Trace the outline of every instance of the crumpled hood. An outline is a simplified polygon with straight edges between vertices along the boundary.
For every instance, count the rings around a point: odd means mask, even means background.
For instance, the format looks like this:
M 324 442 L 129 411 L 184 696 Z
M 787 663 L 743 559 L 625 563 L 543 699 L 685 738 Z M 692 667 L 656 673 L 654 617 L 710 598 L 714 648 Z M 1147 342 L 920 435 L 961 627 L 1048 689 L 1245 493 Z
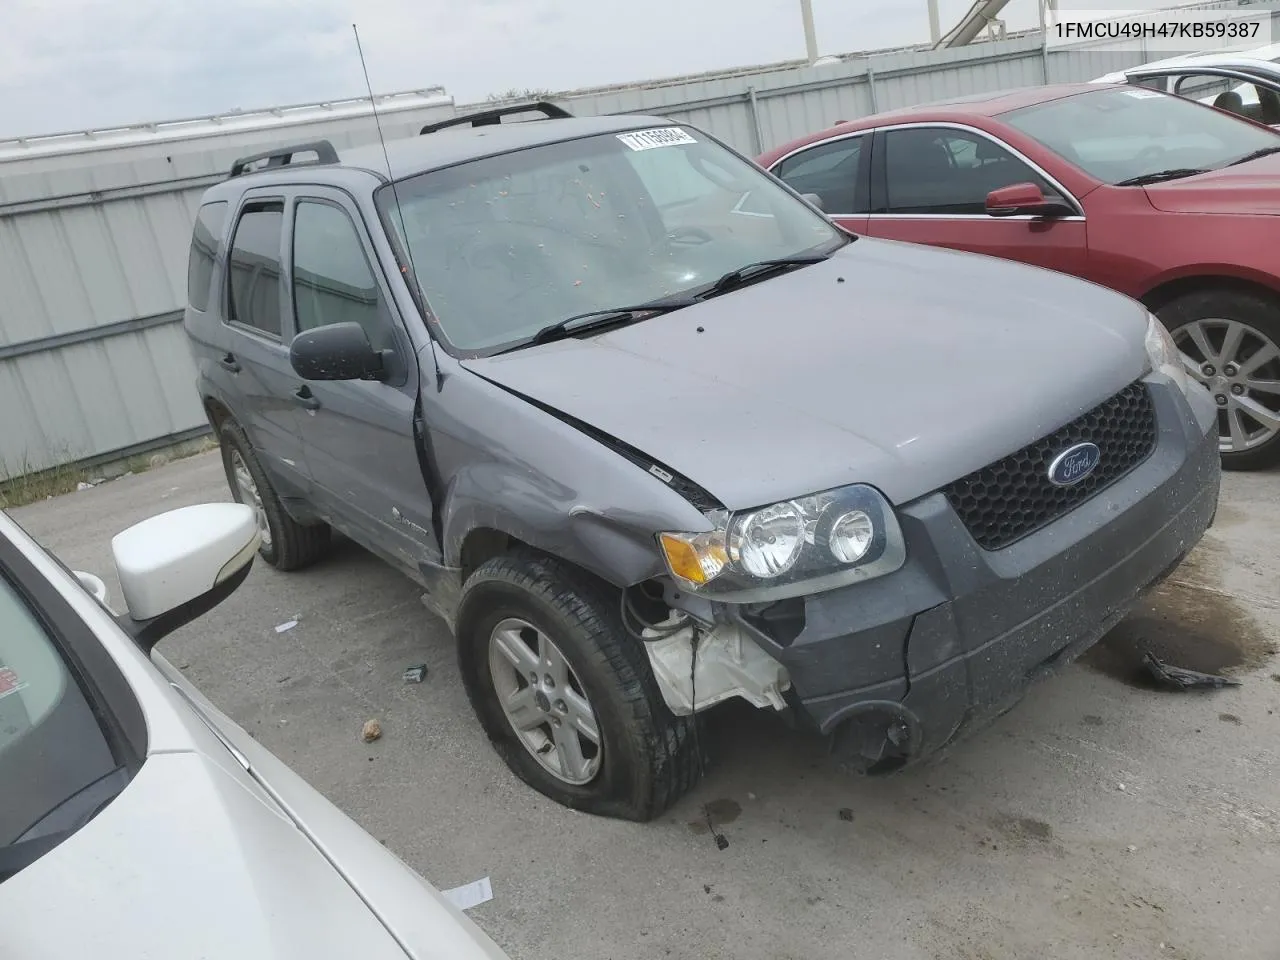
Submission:
M 1234 167 L 1229 167 L 1192 177 L 1151 185 L 1145 188 L 1149 200 L 1155 208 L 1167 212 L 1236 215 L 1280 215 L 1280 153 Z
M 327 960 L 404 960 L 405 953 L 364 903 L 300 830 L 225 770 L 197 752 L 152 754 L 126 789 L 90 824 L 4 884 L 0 902 L 0 929 L 5 930 L 0 955 L 35 960 L 126 955 L 137 960 Z
M 470 371 L 618 438 L 701 485 L 734 510 L 857 482 L 872 483 L 899 504 L 929 492 L 1060 427 L 1144 374 L 1146 309 L 1119 294 L 1062 274 L 972 254 L 864 237 L 845 247 L 827 262 L 798 269 L 694 306 L 601 335 L 572 339 L 462 363 Z

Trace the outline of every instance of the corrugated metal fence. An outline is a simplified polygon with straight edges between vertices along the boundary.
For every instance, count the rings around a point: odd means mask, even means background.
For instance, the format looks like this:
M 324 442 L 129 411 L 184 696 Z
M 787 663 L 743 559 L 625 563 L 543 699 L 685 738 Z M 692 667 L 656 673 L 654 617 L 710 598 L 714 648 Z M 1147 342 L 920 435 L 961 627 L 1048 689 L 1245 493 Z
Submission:
M 207 428 L 193 389 L 194 372 L 179 320 L 184 302 L 187 246 L 200 191 L 223 174 L 248 141 L 229 131 L 225 140 L 184 152 L 170 144 L 131 147 L 126 155 L 65 151 L 11 165 L 0 150 L 0 453 L 0 479 L 70 461 L 116 458 L 195 436 Z M 1045 49 L 1042 34 L 1032 33 L 951 50 L 906 50 L 845 59 L 830 65 L 781 64 L 767 69 L 593 90 L 557 99 L 577 114 L 657 113 L 698 125 L 750 155 L 838 121 L 941 98 L 1051 82 L 1083 81 L 1168 54 L 1087 46 Z M 376 133 L 366 118 L 317 121 L 304 139 L 327 136 L 340 147 L 371 141 Z M 404 136 L 422 122 L 420 113 L 406 113 L 386 124 L 390 136 Z M 255 138 L 265 144 L 299 140 L 297 127 Z M 1272 9 L 1280 17 L 1280 0 L 1266 0 L 1251 8 Z M 1205 3 L 1201 7 L 1234 7 L 1235 3 Z

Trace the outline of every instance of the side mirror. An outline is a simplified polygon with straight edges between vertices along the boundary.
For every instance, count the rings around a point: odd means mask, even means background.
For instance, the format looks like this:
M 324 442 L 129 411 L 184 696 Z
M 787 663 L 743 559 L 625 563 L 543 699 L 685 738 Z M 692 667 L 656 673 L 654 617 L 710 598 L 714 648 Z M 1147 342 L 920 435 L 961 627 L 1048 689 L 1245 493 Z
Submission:
M 237 503 L 206 503 L 174 510 L 149 518 L 117 534 L 110 543 L 114 562 L 128 611 L 116 620 L 147 653 L 159 639 L 207 612 L 232 593 L 248 575 L 261 538 L 253 508 Z
M 364 330 L 358 323 L 349 321 L 315 328 L 298 334 L 290 345 L 290 362 L 295 372 L 305 380 L 320 381 L 341 381 L 365 379 L 380 379 L 386 374 L 383 354 L 372 347 Z
M 996 217 L 1027 215 L 1050 217 L 1066 215 L 1073 212 L 1069 206 L 1059 200 L 1050 200 L 1045 197 L 1038 185 L 1028 182 L 1015 184 L 991 191 L 987 196 L 985 206 L 987 214 Z
M 803 199 L 804 199 L 819 210 L 824 211 L 823 201 L 820 195 L 813 193 L 806 193 L 801 195 Z

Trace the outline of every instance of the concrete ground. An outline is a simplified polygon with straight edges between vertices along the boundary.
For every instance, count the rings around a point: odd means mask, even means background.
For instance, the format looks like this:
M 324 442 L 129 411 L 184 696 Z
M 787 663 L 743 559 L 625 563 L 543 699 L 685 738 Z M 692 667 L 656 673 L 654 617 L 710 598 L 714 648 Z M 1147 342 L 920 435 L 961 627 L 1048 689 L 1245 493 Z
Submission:
M 1280 664 L 1272 662 L 1270 641 L 1280 639 L 1280 473 L 1227 476 L 1218 525 L 1149 610 L 1081 663 L 1036 688 L 1016 710 L 939 762 L 883 780 L 858 780 L 829 766 L 821 745 L 747 709 L 712 716 L 708 741 L 715 762 L 703 784 L 659 822 L 637 826 L 575 814 L 540 797 L 507 772 L 480 732 L 460 686 L 449 636 L 420 606 L 413 584 L 345 542 L 324 564 L 300 574 L 280 574 L 259 563 L 242 589 L 203 619 L 162 642 L 164 650 L 223 709 L 441 889 L 490 875 L 496 898 L 471 914 L 516 960 L 662 958 L 953 960 L 1093 957 L 1276 960 L 1280 950 Z M 111 534 L 159 510 L 228 496 L 215 452 L 11 513 L 70 565 L 111 578 Z M 1185 662 L 1234 667 L 1244 685 L 1207 694 L 1157 692 L 1125 681 L 1127 645 L 1143 630 Z M 360 742 L 361 725 L 376 716 L 385 735 L 371 746 Z M 406 686 L 400 673 L 417 662 L 430 666 L 425 683 Z M 707 805 L 730 845 L 719 851 L 704 823 Z M 298 627 L 278 635 L 275 626 L 296 617 Z

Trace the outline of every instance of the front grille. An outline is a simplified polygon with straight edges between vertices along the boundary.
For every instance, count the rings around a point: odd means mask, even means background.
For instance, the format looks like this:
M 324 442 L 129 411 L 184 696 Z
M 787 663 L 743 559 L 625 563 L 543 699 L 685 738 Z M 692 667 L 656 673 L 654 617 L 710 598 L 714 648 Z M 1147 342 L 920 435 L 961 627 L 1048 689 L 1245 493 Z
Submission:
M 1157 428 L 1152 400 L 1144 383 L 1136 382 L 1058 431 L 945 487 L 943 493 L 978 544 L 986 550 L 1000 550 L 1044 527 L 1127 474 L 1150 456 L 1156 444 Z M 1074 486 L 1061 487 L 1049 482 L 1048 469 L 1057 454 L 1082 441 L 1096 444 L 1102 454 L 1094 472 Z

